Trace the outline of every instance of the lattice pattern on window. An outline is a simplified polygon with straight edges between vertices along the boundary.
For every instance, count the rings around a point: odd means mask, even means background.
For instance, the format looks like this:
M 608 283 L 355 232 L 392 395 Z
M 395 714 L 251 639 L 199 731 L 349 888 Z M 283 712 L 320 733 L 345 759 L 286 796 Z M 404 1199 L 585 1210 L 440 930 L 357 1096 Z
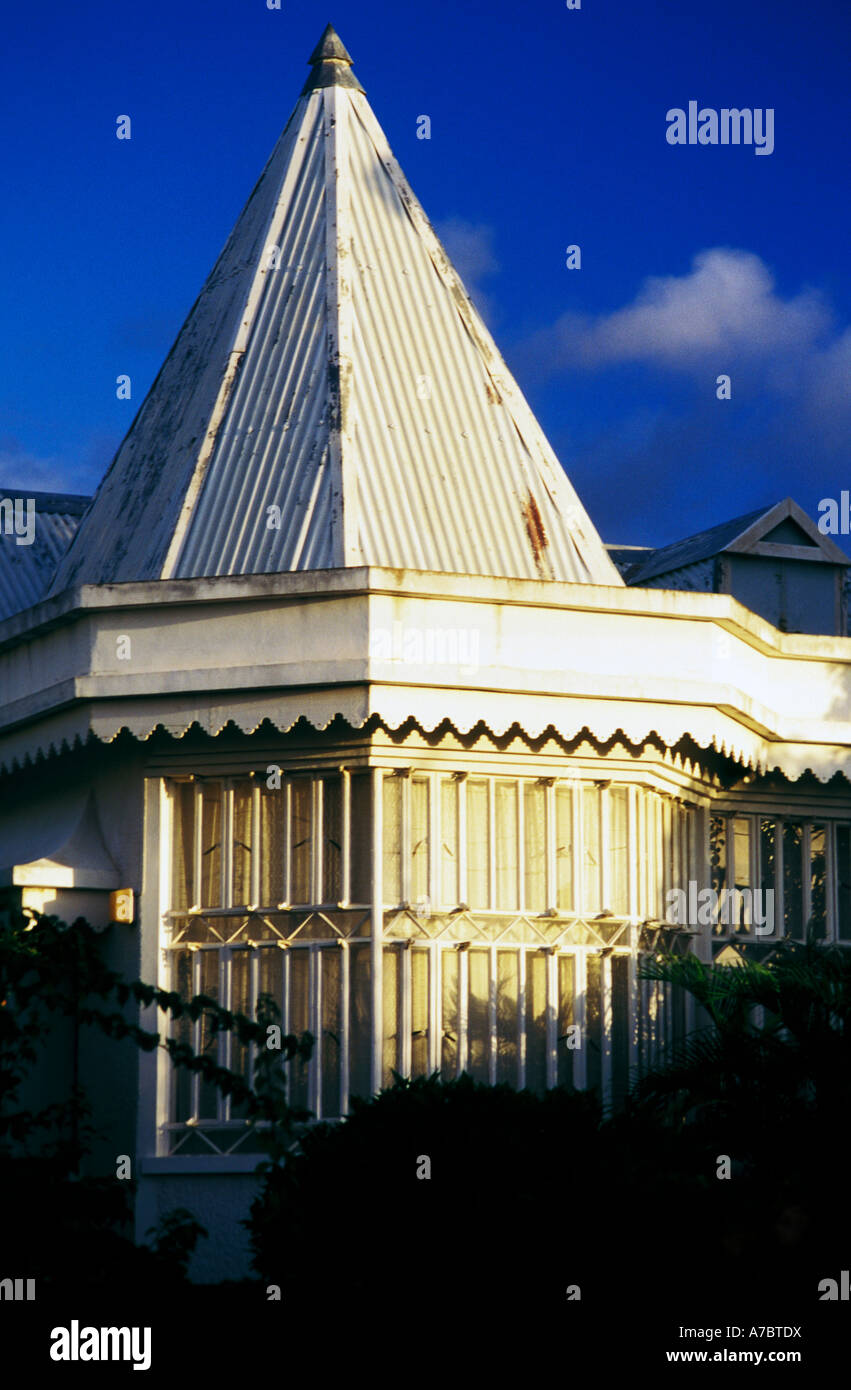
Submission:
M 173 952 L 174 986 L 184 995 L 203 993 L 254 1019 L 261 994 L 274 1000 L 283 1032 L 311 1032 L 316 1042 L 311 1060 L 286 1063 L 289 1103 L 320 1118 L 335 1118 L 347 1112 L 349 1096 L 370 1094 L 370 1051 L 369 944 L 360 940 L 312 941 L 295 939 L 285 951 L 267 943 L 255 948 L 198 949 L 179 948 Z M 263 1133 L 245 1125 L 245 1112 L 198 1076 L 176 1068 L 172 1084 L 172 1121 L 168 1127 L 172 1153 L 221 1153 L 263 1149 Z M 174 1036 L 253 1083 L 254 1052 L 228 1033 L 211 1033 L 206 1022 L 181 1019 Z
M 601 1087 L 606 1095 L 622 1095 L 627 1084 L 632 1033 L 627 975 L 630 922 L 660 917 L 664 891 L 693 869 L 698 849 L 693 811 L 643 787 L 547 778 L 516 778 L 405 770 L 377 775 L 382 825 L 383 1010 L 379 1029 L 382 1076 L 469 1072 L 482 1080 L 542 1089 L 556 1084 Z M 289 1066 L 291 1102 L 324 1119 L 348 1113 L 351 1096 L 371 1093 L 372 773 L 331 771 L 283 776 L 273 788 L 261 778 L 203 778 L 170 782 L 170 894 L 164 916 L 164 941 L 171 953 L 173 986 L 184 994 L 202 992 L 253 1018 L 261 993 L 276 1001 L 284 1031 L 315 1035 L 314 1057 Z M 262 1144 L 236 1105 L 202 1080 L 178 1071 L 173 1086 L 168 1132 L 173 1152 L 228 1152 Z M 182 1020 L 176 1036 L 252 1081 L 253 1057 L 238 1041 Z
M 284 1032 L 310 1032 L 316 1040 L 312 1059 L 287 1066 L 291 1103 L 324 1118 L 346 1113 L 351 1094 L 370 1094 L 369 898 L 371 879 L 371 794 L 369 773 L 284 776 L 273 788 L 259 778 L 204 778 L 169 783 L 171 814 L 171 890 L 164 925 L 165 944 L 170 948 L 173 986 L 184 996 L 203 992 L 232 1010 L 254 1019 L 261 994 L 273 999 Z M 225 1153 L 263 1147 L 262 1133 L 246 1125 L 244 1110 L 204 1080 L 177 1069 L 173 1078 L 169 1126 L 170 1153 Z M 179 1021 L 174 1036 L 252 1082 L 253 1052 L 229 1034 L 211 1032 L 206 1021 Z

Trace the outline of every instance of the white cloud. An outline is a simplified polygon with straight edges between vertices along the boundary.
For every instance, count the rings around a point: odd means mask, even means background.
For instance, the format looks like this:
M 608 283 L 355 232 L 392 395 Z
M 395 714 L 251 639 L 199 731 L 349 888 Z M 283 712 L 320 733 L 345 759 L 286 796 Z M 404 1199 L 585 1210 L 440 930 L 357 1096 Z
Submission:
M 633 362 L 684 369 L 703 368 L 708 361 L 754 360 L 812 351 L 830 328 L 831 314 L 819 293 L 806 289 L 788 300 L 778 295 L 772 273 L 756 254 L 734 249 L 714 248 L 696 254 L 689 272 L 682 276 L 648 277 L 631 304 L 599 318 L 568 313 L 532 340 L 534 355 L 550 356 L 553 367 L 582 366 L 590 368 Z
M 805 287 L 787 299 L 778 293 L 773 275 L 759 256 L 742 250 L 715 248 L 699 251 L 685 275 L 647 278 L 630 304 L 600 316 L 570 313 L 520 343 L 512 356 L 522 371 L 539 381 L 577 370 L 595 373 L 626 364 L 640 364 L 662 374 L 691 375 L 703 394 L 721 372 L 732 375 L 734 400 L 782 410 L 786 440 L 795 442 L 801 459 L 815 448 L 833 459 L 846 452 L 851 425 L 851 328 L 838 328 L 830 304 L 818 291 Z

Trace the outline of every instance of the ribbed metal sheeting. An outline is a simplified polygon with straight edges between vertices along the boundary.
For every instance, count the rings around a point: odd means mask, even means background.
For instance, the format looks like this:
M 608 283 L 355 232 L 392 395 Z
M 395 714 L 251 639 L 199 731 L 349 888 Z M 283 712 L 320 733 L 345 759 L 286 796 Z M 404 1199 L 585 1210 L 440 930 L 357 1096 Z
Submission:
M 164 559 L 176 535 L 185 527 L 185 501 L 213 421 L 215 407 L 255 279 L 262 264 L 269 230 L 307 101 L 300 101 L 268 162 L 100 488 L 94 504 L 53 581 L 50 593 L 57 593 L 75 584 L 146 580 L 162 577 Z
M 18 545 L 13 535 L 3 535 L 0 539 L 0 621 L 19 613 L 39 602 L 44 596 L 59 562 L 67 550 L 79 524 L 79 514 L 41 511 L 36 507 L 35 535 L 32 545 Z M 18 490 L 14 495 L 27 498 L 27 490 Z
M 333 563 L 327 415 L 325 239 L 326 235 L 325 164 L 322 93 L 308 97 L 287 173 L 288 183 L 267 233 L 264 283 L 244 359 L 178 562 L 174 577 L 275 572 L 330 567 Z M 269 268 L 268 253 L 273 247 L 280 258 L 276 269 Z
M 382 164 L 369 127 L 375 124 L 364 97 L 353 93 L 350 133 L 353 240 L 355 251 L 353 385 L 363 562 L 396 567 L 404 555 L 407 567 L 438 571 L 618 584 L 622 583 L 561 468 L 555 473 L 544 460 L 545 441 L 533 418 L 516 419 L 502 392 L 506 382 L 520 394 L 476 312 L 477 334 L 491 345 L 493 373 L 461 318 L 456 299 L 436 268 L 420 228 L 415 227 L 393 181 Z

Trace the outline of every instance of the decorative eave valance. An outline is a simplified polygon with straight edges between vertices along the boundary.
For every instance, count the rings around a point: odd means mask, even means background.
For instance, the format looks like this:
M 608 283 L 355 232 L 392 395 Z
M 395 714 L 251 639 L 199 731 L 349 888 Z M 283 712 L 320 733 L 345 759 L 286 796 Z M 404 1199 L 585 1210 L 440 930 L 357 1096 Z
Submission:
M 447 725 L 463 735 L 480 726 L 500 737 L 515 725 L 533 740 L 550 730 L 569 741 L 586 729 L 602 743 L 620 733 L 634 746 L 654 735 L 670 748 L 686 737 L 760 772 L 777 768 L 792 780 L 809 771 L 822 781 L 851 773 L 851 639 L 781 634 L 728 596 L 363 569 L 271 576 L 90 587 L 46 602 L 0 627 L 0 768 L 14 769 L 92 737 L 108 744 L 123 730 L 144 741 L 159 727 L 180 738 L 195 725 L 215 737 L 229 724 L 250 735 L 265 721 L 283 734 L 301 719 L 322 730 L 339 716 L 356 729 L 377 718 L 394 731 L 412 720 L 428 734 Z

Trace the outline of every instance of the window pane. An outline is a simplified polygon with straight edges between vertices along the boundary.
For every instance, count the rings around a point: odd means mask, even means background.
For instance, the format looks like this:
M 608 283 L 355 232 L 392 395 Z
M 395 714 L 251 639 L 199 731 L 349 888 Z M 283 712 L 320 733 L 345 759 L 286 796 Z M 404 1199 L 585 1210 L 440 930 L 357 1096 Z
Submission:
M 645 892 L 644 911 L 651 920 L 659 916 L 659 899 L 657 869 L 657 838 L 656 829 L 658 809 L 658 799 L 651 791 L 642 795 L 643 838 L 645 857 Z M 667 904 L 663 904 L 664 910 L 667 913 Z
M 589 953 L 586 957 L 586 1026 L 583 1044 L 586 1048 L 586 1085 L 589 1090 L 599 1088 L 601 1084 L 602 1038 L 601 994 L 601 959 L 599 955 Z
M 654 816 L 653 823 L 655 839 L 654 846 L 654 914 L 657 919 L 664 919 L 666 900 L 664 892 L 668 870 L 668 847 L 665 837 L 665 800 L 660 796 L 654 794 L 652 798 Z
M 429 898 L 429 784 L 426 778 L 413 778 L 411 784 L 411 900 L 414 904 L 427 903 Z
M 350 781 L 351 793 L 351 825 L 350 870 L 351 874 L 350 897 L 353 904 L 368 904 L 372 902 L 372 820 L 371 773 L 352 774 Z
M 601 911 L 600 896 L 600 835 L 599 812 L 599 788 L 586 786 L 583 790 L 583 858 L 584 865 L 583 888 L 584 892 L 583 911 L 589 914 L 597 914 Z
M 524 789 L 524 856 L 525 894 L 524 907 L 527 912 L 542 913 L 547 908 L 546 880 L 546 827 L 545 823 L 546 789 L 542 784 L 526 782 Z
M 685 849 L 687 836 L 686 825 L 686 809 L 680 802 L 674 801 L 672 809 L 672 829 L 673 833 L 672 860 L 672 871 L 671 888 L 683 888 L 688 891 L 687 855 Z
M 458 783 L 454 780 L 444 779 L 441 783 L 441 851 L 440 855 L 441 873 L 440 892 L 442 906 L 453 907 L 457 906 L 460 900 L 458 880 Z
M 513 783 L 497 783 L 495 789 L 496 847 L 496 905 L 499 910 L 516 910 L 518 906 L 518 865 L 517 846 L 518 828 L 517 805 L 517 786 Z
M 233 794 L 233 839 L 232 843 L 233 873 L 233 881 L 231 903 L 235 906 L 244 906 L 251 903 L 251 873 L 252 851 L 251 841 L 252 827 L 252 786 L 250 782 L 243 782 L 236 785 Z
M 518 1007 L 519 967 L 518 952 L 497 951 L 497 1083 L 516 1087 L 518 1083 Z
M 826 833 L 824 824 L 812 824 L 810 828 L 810 889 L 811 895 L 810 928 L 817 939 L 823 939 L 826 934 Z
M 283 952 L 276 948 L 259 950 L 258 1007 L 263 997 L 272 1002 L 276 1010 L 275 1014 L 269 1013 L 269 1021 L 281 1024 L 283 1020 L 282 998 L 283 980 Z
M 750 886 L 751 876 L 750 851 L 750 820 L 738 817 L 733 819 L 734 855 L 734 884 L 740 889 Z
M 629 1079 L 629 962 L 627 956 L 615 955 L 610 958 L 611 970 L 612 1044 L 612 1102 L 616 1106 L 623 1104 L 627 1094 Z
M 714 816 L 710 818 L 710 860 L 711 884 L 717 901 L 721 902 L 721 896 L 726 887 L 727 877 L 726 821 L 724 817 Z M 720 918 L 715 922 L 714 930 L 716 934 L 724 934 L 727 930 Z
M 342 779 L 337 777 L 323 779 L 323 877 L 322 898 L 325 903 L 339 903 L 343 898 L 342 875 L 342 846 L 343 834 Z
M 775 881 L 776 846 L 776 825 L 773 820 L 762 819 L 760 825 L 760 885 L 763 890 L 773 889 Z
M 547 969 L 548 957 L 540 951 L 528 951 L 526 958 L 526 1087 L 540 1096 L 546 1088 L 546 1031 L 547 1009 Z
M 193 1073 L 184 1067 L 172 1067 L 173 1104 L 173 1120 L 183 1122 L 192 1117 L 191 1089 Z M 173 987 L 184 1001 L 191 999 L 194 993 L 192 982 L 192 951 L 176 951 L 173 956 Z M 183 1046 L 193 1047 L 193 1023 L 189 1016 L 184 1014 L 181 1018 L 173 1021 L 171 1034 L 177 1043 Z
M 629 857 L 628 834 L 628 793 L 626 787 L 613 787 L 609 792 L 610 824 L 610 901 L 608 905 L 617 916 L 626 916 L 629 909 Z
M 261 840 L 260 857 L 260 901 L 263 906 L 275 906 L 284 900 L 283 862 L 284 854 L 284 793 L 280 789 L 261 792 L 260 829 Z
M 338 1117 L 341 1112 L 340 1061 L 342 1023 L 342 950 L 338 947 L 330 947 L 322 950 L 319 955 L 322 971 L 321 988 L 322 1010 L 321 1047 L 322 1066 L 321 1087 L 321 1117 L 327 1119 Z
M 575 1045 L 578 1040 L 570 1031 L 575 1021 L 575 961 L 573 955 L 561 954 L 557 957 L 558 969 L 557 1063 L 557 1084 L 570 1089 L 574 1083 L 573 1060 L 577 1050 Z
M 309 951 L 305 947 L 288 951 L 290 970 L 290 1032 L 299 1037 L 306 1031 L 311 1031 L 309 1009 Z M 290 1104 L 297 1108 L 306 1109 L 308 1104 L 308 1080 L 310 1063 L 296 1057 L 289 1062 L 290 1094 Z
M 776 822 L 763 818 L 760 822 L 760 853 L 759 876 L 761 899 L 758 910 L 764 937 L 775 933 L 777 929 L 775 913 Z M 766 931 L 765 927 L 771 927 L 771 932 Z
M 701 815 L 690 805 L 686 819 L 686 872 L 688 878 L 698 878 L 698 864 L 701 860 L 702 856 L 698 848 L 698 836 L 701 825 Z M 702 888 L 702 883 L 697 885 Z
M 452 949 L 445 949 L 441 956 L 442 982 L 442 1031 L 441 1054 L 441 1075 L 444 1080 L 453 1079 L 457 1073 L 458 1049 L 458 1021 L 460 953 Z
M 838 939 L 844 941 L 851 941 L 851 828 L 847 825 L 839 825 L 836 830 L 837 915 Z
M 556 852 L 557 898 L 556 905 L 558 910 L 568 912 L 573 910 L 573 844 L 572 799 L 570 787 L 558 786 L 555 791 L 556 811 Z
M 469 966 L 468 1039 L 468 1071 L 474 1079 L 484 1082 L 488 1081 L 489 1031 L 489 952 L 481 950 L 470 950 L 468 954 Z
M 193 905 L 194 815 L 194 802 L 195 792 L 193 783 L 178 783 L 171 786 L 171 798 L 173 825 L 172 836 L 171 885 L 171 907 L 177 911 Z
M 728 921 L 731 927 L 739 931 L 748 931 L 752 925 L 751 891 L 752 886 L 751 857 L 751 837 L 752 823 L 750 819 L 737 817 L 732 820 L 734 884 L 736 894 L 728 905 Z
M 672 886 L 674 850 L 674 833 L 676 821 L 672 813 L 674 809 L 670 800 L 666 798 L 661 802 L 662 822 L 662 836 L 661 853 L 662 875 L 662 908 L 668 901 L 667 895 Z M 664 911 L 660 909 L 660 917 L 664 917 Z
M 383 777 L 383 894 L 384 902 L 391 905 L 398 905 L 402 899 L 401 864 L 402 808 L 402 778 L 393 775 Z
M 256 1015 L 257 1021 L 264 1025 L 277 1024 L 282 1028 L 282 1033 L 286 1031 L 286 1016 L 283 997 L 284 953 L 275 946 L 258 949 L 258 973 Z M 267 1050 L 264 1042 L 261 1048 L 263 1065 L 276 1073 L 289 1088 L 290 1065 L 284 1059 L 282 1051 Z M 259 1133 L 256 1138 L 259 1147 L 265 1147 Z M 259 1059 L 255 1050 L 255 1069 Z
M 412 975 L 412 1019 L 411 1076 L 423 1076 L 428 1074 L 429 1018 L 429 952 L 421 949 L 412 949 L 411 965 Z
M 387 1087 L 393 1084 L 392 1070 L 400 1070 L 398 1039 L 399 1019 L 401 1015 L 401 956 L 399 948 L 385 948 L 383 955 L 383 1000 L 384 1012 L 383 1035 L 383 1085 Z
M 222 907 L 221 886 L 222 854 L 222 795 L 221 784 L 214 782 L 205 782 L 202 789 L 203 804 L 202 813 L 202 866 L 201 905 L 205 907 Z
M 785 822 L 783 832 L 784 920 L 786 933 L 796 939 L 801 939 L 803 934 L 802 873 L 802 825 L 790 822 Z
M 290 898 L 293 903 L 308 904 L 311 900 L 311 880 L 312 782 L 306 778 L 296 778 L 291 785 L 291 821 L 290 834 L 291 856 L 291 885 Z
M 371 1035 L 370 946 L 352 946 L 350 951 L 349 1049 L 350 1053 L 350 1095 L 366 1098 L 371 1095 Z
M 218 1002 L 220 1001 L 219 983 L 219 952 L 215 950 L 200 951 L 200 992 Z M 199 1025 L 199 1054 L 216 1062 L 218 1058 L 218 1034 L 208 1019 L 202 1015 Z M 205 1080 L 202 1074 L 200 1081 L 199 1118 L 212 1119 L 217 1118 L 218 1092 L 216 1086 L 210 1081 Z
M 488 838 L 488 788 L 485 782 L 468 780 L 466 785 L 467 805 L 467 902 L 473 909 L 486 909 L 490 906 L 488 885 L 489 877 Z
M 232 1012 L 250 1016 L 250 953 L 247 949 L 231 952 L 231 1000 L 229 1006 Z M 250 1049 L 248 1045 L 241 1043 L 236 1033 L 231 1033 L 231 1069 L 243 1078 L 248 1085 L 251 1081 L 250 1068 Z M 231 1100 L 231 1119 L 243 1118 L 248 1114 L 247 1103 Z

